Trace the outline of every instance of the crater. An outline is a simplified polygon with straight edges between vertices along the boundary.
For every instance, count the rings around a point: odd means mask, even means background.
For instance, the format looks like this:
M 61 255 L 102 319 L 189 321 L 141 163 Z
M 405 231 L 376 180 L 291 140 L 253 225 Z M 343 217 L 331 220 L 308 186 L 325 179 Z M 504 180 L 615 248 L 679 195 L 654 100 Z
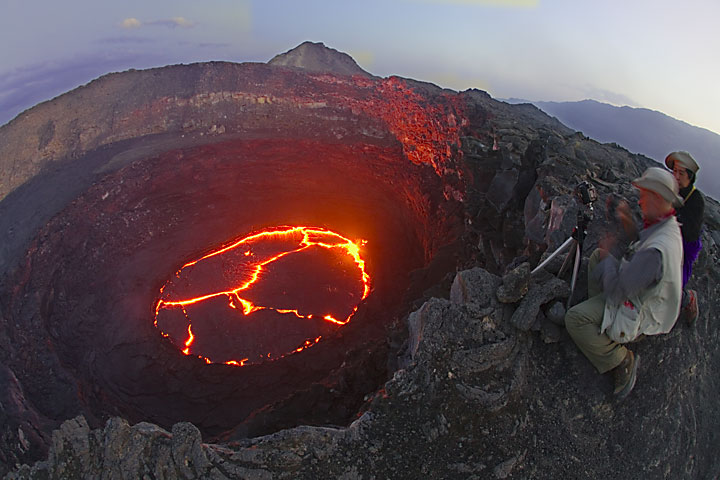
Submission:
M 10 334 L 16 337 L 18 356 L 10 360 L 27 394 L 43 417 L 59 420 L 81 413 L 98 425 L 112 414 L 169 427 L 179 421 L 191 421 L 210 439 L 263 434 L 298 424 L 348 424 L 356 415 L 365 398 L 388 378 L 388 338 L 396 334 L 398 317 L 408 310 L 405 294 L 411 272 L 426 267 L 439 247 L 452 241 L 462 222 L 443 193 L 442 181 L 432 166 L 409 162 L 398 141 L 386 144 L 228 135 L 209 141 L 201 136 L 179 148 L 144 150 L 131 141 L 121 151 L 134 159 L 95 180 L 42 227 L 6 290 L 11 292 L 8 309 Z M 267 282 L 258 282 L 255 290 L 240 296 L 238 288 L 251 281 L 256 263 L 242 263 L 243 258 L 267 261 L 282 252 L 294 252 L 264 265 Z M 248 245 L 248 238 L 260 232 L 278 232 L 307 224 L 313 229 L 272 243 Z M 247 244 L 232 260 L 215 253 L 238 242 Z M 172 304 L 203 295 L 215 295 L 202 306 Z M 359 256 L 333 250 L 348 242 L 358 247 Z M 231 323 L 244 318 L 254 320 L 255 327 Z M 87 154 L 102 158 L 102 149 Z

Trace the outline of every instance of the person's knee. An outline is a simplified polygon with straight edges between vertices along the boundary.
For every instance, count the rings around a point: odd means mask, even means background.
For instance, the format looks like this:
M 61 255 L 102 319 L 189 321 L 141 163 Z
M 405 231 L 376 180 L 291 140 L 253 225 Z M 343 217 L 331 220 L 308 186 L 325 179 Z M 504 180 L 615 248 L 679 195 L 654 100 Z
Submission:
M 565 326 L 570 335 L 574 337 L 578 334 L 596 323 L 599 327 L 598 319 L 594 317 L 600 313 L 600 323 L 602 319 L 602 309 L 598 309 L 600 304 L 598 302 L 599 298 L 594 297 L 571 308 L 566 312 L 565 319 Z
M 564 320 L 565 326 L 566 329 L 571 336 L 576 332 L 583 323 L 583 318 L 582 311 L 576 307 L 571 308 L 566 312 Z

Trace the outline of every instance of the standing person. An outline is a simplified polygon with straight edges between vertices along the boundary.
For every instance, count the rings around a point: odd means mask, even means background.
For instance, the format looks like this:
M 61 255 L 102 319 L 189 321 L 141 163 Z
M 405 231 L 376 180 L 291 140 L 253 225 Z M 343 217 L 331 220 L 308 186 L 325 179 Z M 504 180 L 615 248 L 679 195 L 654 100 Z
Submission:
M 612 370 L 615 384 L 614 392 L 622 400 L 635 385 L 639 357 L 624 345 L 642 335 L 655 335 L 669 332 L 673 328 L 680 310 L 682 286 L 682 237 L 673 206 L 682 203 L 678 194 L 678 185 L 672 174 L 662 168 L 650 168 L 631 183 L 639 189 L 639 203 L 645 227 L 639 232 L 638 240 L 631 245 L 631 257 L 619 261 L 608 252 L 615 240 L 609 236 L 590 257 L 588 285 L 589 299 L 568 310 L 565 317 L 565 325 L 573 341 L 601 374 Z M 632 222 L 629 205 L 623 199 L 617 207 L 616 214 L 624 226 Z
M 683 199 L 683 205 L 677 209 L 677 217 L 680 224 L 683 241 L 683 296 L 681 317 L 690 324 L 696 320 L 699 313 L 696 290 L 684 289 L 692 273 L 693 265 L 702 247 L 700 236 L 704 213 L 705 200 L 702 194 L 694 185 L 699 167 L 695 160 L 687 151 L 677 151 L 668 155 L 665 160 L 666 166 L 671 169 L 679 185 L 679 194 Z

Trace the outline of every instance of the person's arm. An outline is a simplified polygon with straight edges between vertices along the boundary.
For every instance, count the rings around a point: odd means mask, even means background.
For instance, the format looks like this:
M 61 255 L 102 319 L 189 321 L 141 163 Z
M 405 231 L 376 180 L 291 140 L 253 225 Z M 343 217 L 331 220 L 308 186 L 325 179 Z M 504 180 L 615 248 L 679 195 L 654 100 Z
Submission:
M 635 241 L 638 237 L 638 232 L 637 227 L 633 219 L 629 205 L 625 200 L 621 200 L 617 206 L 615 214 L 622 227 L 630 241 Z
M 614 228 L 606 233 L 598 242 L 598 247 L 600 251 L 600 260 L 604 259 L 608 255 L 613 255 L 621 257 L 624 251 L 623 245 L 625 246 L 638 238 L 638 231 L 632 213 L 628 204 L 624 199 L 619 199 L 611 194 L 606 201 L 606 209 L 608 216 L 608 221 L 617 223 L 611 226 L 620 225 L 622 229 Z
M 662 265 L 662 253 L 653 247 L 636 252 L 629 262 L 621 265 L 615 257 L 609 255 L 599 262 L 595 269 L 593 274 L 602 287 L 605 294 L 606 301 L 616 304 L 638 294 L 659 281 L 662 277 L 663 270 Z

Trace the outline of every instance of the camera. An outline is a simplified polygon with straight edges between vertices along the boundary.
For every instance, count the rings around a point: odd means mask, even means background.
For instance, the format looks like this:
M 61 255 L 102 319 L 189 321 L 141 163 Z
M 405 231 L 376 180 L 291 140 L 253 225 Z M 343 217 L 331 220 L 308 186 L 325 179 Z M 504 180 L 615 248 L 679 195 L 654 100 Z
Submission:
M 577 197 L 581 200 L 583 204 L 588 205 L 592 204 L 593 202 L 597 200 L 597 192 L 594 186 L 587 182 L 588 181 L 584 181 L 577 185 L 574 192 Z

